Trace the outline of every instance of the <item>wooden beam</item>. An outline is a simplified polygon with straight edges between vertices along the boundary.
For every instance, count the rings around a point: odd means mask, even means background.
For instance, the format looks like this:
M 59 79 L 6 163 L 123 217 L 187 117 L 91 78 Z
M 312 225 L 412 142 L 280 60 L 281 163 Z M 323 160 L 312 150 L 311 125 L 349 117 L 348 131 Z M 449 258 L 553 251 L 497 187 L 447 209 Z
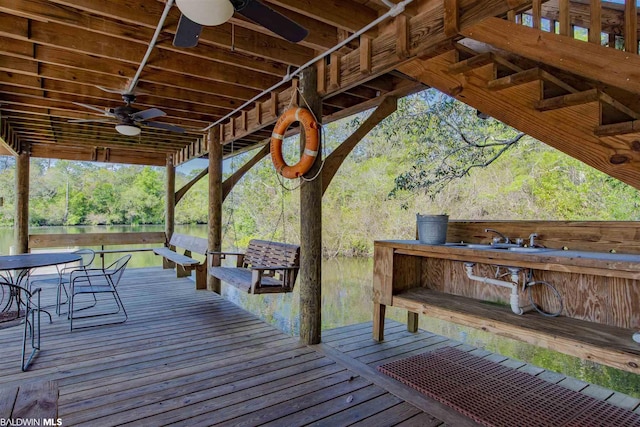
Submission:
M 448 71 L 453 74 L 463 73 L 468 72 L 474 69 L 493 63 L 493 52 L 483 52 L 485 53 L 478 54 L 470 58 L 458 62 L 449 67 Z
M 616 136 L 628 134 L 640 133 L 640 120 L 633 120 L 633 121 L 604 125 L 597 126 L 595 130 L 594 129 L 594 134 L 601 137 L 612 136 Z M 640 144 L 637 144 L 632 148 L 636 150 L 640 149 Z
M 378 17 L 376 11 L 356 2 L 346 2 L 338 0 L 308 1 L 301 2 L 298 0 L 271 0 L 268 2 L 277 5 L 328 24 L 332 26 L 352 32 L 359 30 L 367 25 Z
M 535 105 L 535 108 L 539 111 L 546 111 L 569 107 L 599 101 L 599 91 L 595 89 L 585 91 L 551 98 L 538 101 Z
M 203 169 L 197 176 L 192 179 L 175 193 L 175 203 L 177 204 L 182 199 L 189 189 L 190 189 L 199 181 L 208 174 L 208 168 Z
M 459 31 L 459 15 L 458 0 L 444 0 L 444 32 L 447 37 L 453 37 L 457 35 Z
M 492 45 L 497 48 L 555 67 L 586 78 L 624 89 L 640 95 L 640 56 L 634 55 L 566 37 L 536 30 L 497 18 L 488 18 L 480 22 L 461 30 L 466 37 Z M 504 34 L 510 34 L 508 40 L 504 38 Z
M 497 79 L 491 80 L 487 83 L 487 88 L 490 90 L 501 90 L 536 81 L 541 79 L 540 68 L 532 68 L 527 70 Z
M 298 278 L 300 282 L 300 340 L 307 345 L 318 344 L 321 339 L 321 289 L 322 277 L 321 273 L 322 261 L 322 177 L 320 172 L 321 164 L 318 155 L 314 164 L 306 174 L 300 188 L 300 244 L 301 248 L 300 259 L 300 270 Z M 322 103 L 317 91 L 317 79 L 316 68 L 310 67 L 302 72 L 300 81 L 301 85 L 301 91 L 315 117 L 322 118 Z M 304 136 L 302 131 L 300 141 L 301 155 L 305 148 Z M 318 152 L 322 153 L 322 132 L 319 132 L 319 143 Z
M 324 194 L 333 178 L 348 155 L 357 145 L 373 128 L 397 109 L 397 97 L 390 96 L 385 98 L 369 117 L 325 159 L 322 171 L 322 194 Z
M 599 100 L 604 103 L 607 104 L 626 115 L 635 120 L 640 120 L 640 113 L 637 112 L 627 107 L 627 106 L 605 93 L 601 92 L 599 95 Z
M 222 240 L 222 206 L 223 202 L 222 195 L 223 151 L 220 142 L 220 129 L 217 127 L 212 127 L 209 131 L 208 135 L 209 183 L 208 189 L 209 199 L 208 204 L 209 208 L 208 215 L 208 250 L 211 252 L 220 252 Z M 219 279 L 207 274 L 207 289 L 220 294 L 221 292 L 221 284 Z M 207 268 L 211 263 L 207 262 Z
M 237 170 L 222 183 L 222 194 L 223 202 L 226 198 L 240 179 L 254 166 L 267 155 L 270 151 L 270 144 L 266 144 L 253 157 Z

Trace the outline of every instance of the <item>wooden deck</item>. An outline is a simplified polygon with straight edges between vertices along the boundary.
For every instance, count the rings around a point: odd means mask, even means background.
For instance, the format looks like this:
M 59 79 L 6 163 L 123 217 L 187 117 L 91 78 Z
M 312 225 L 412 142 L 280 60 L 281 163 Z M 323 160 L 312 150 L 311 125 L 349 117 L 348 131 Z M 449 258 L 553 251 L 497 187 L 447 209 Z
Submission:
M 323 332 L 323 344 L 308 347 L 211 292 L 195 290 L 194 282 L 186 278 L 176 280 L 174 271 L 149 268 L 127 270 L 121 286 L 121 293 L 130 318 L 126 324 L 70 332 L 65 317 L 54 318 L 54 323 L 43 325 L 43 350 L 27 373 L 20 372 L 19 364 L 21 327 L 0 328 L 0 392 L 30 382 L 56 381 L 59 389 L 58 416 L 65 426 L 76 425 L 104 426 L 117 425 L 154 426 L 172 424 L 193 426 L 202 425 L 349 425 L 460 426 L 477 425 L 471 420 L 377 372 L 376 365 L 451 344 L 461 348 L 630 409 L 638 410 L 640 400 L 575 380 L 425 332 L 410 334 L 398 322 L 387 322 L 383 344 L 372 341 L 372 323 L 353 325 Z

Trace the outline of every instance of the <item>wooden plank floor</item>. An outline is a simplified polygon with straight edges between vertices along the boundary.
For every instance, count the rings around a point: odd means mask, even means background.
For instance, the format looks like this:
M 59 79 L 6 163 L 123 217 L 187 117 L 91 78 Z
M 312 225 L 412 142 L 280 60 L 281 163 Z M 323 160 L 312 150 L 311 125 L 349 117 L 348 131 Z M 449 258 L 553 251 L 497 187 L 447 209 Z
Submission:
M 387 322 L 385 343 L 375 343 L 371 338 L 371 323 L 353 325 L 323 332 L 323 345 L 306 346 L 229 302 L 208 291 L 196 291 L 192 280 L 175 278 L 175 272 L 156 268 L 126 270 L 120 292 L 130 316 L 127 323 L 70 332 L 65 318 L 55 316 L 53 324 L 43 324 L 43 349 L 27 373 L 20 372 L 19 361 L 22 327 L 0 328 L 0 390 L 31 382 L 56 380 L 59 390 L 59 416 L 65 426 L 76 425 L 99 426 L 122 425 L 149 426 L 169 425 L 290 426 L 308 424 L 334 426 L 346 425 L 471 426 L 477 424 L 374 370 L 378 364 L 448 345 L 455 345 L 491 359 L 527 371 L 556 382 L 571 384 L 573 389 L 589 390 L 591 386 L 533 367 L 425 332 L 410 334 L 397 322 Z M 592 393 L 632 409 L 640 404 L 638 400 L 593 386 Z M 56 292 L 52 289 L 45 289 L 49 299 Z

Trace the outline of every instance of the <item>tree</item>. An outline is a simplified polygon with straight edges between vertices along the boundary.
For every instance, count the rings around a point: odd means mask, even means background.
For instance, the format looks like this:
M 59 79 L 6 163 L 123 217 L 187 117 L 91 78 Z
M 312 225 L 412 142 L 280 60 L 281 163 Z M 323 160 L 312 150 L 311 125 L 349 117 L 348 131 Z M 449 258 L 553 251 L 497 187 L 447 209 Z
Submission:
M 467 176 L 472 169 L 487 167 L 524 138 L 524 134 L 492 118 L 485 118 L 475 110 L 456 100 L 434 90 L 428 90 L 403 99 L 397 112 L 385 121 L 379 132 L 385 132 L 393 144 L 397 146 L 409 144 L 408 156 L 413 160 L 409 169 L 402 172 L 396 177 L 395 186 L 389 195 L 396 196 L 402 190 L 416 191 L 421 190 L 432 197 L 439 193 L 446 185 L 455 180 Z

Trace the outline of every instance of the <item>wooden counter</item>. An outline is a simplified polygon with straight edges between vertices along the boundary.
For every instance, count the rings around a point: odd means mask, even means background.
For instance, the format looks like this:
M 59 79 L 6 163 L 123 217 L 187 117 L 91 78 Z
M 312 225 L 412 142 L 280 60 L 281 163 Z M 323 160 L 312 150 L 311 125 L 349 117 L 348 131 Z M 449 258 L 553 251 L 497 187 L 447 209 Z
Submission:
M 512 252 L 502 249 L 472 249 L 447 245 L 428 245 L 406 241 L 375 241 L 374 248 L 373 300 L 374 304 L 374 340 L 383 340 L 385 306 L 392 306 L 408 309 L 408 330 L 416 332 L 419 313 L 476 328 L 550 349 L 636 373 L 640 373 L 640 344 L 635 343 L 631 337 L 640 327 L 640 255 L 632 255 L 569 251 L 553 251 L 533 253 Z M 520 267 L 528 273 L 554 284 L 563 297 L 564 305 L 562 315 L 558 317 L 545 317 L 535 312 L 529 312 L 519 317 L 503 304 L 508 300 L 508 289 L 471 281 L 464 274 L 464 262 L 474 263 L 480 271 L 484 268 L 488 271 L 496 266 Z M 545 296 L 536 296 L 541 299 L 544 304 Z

